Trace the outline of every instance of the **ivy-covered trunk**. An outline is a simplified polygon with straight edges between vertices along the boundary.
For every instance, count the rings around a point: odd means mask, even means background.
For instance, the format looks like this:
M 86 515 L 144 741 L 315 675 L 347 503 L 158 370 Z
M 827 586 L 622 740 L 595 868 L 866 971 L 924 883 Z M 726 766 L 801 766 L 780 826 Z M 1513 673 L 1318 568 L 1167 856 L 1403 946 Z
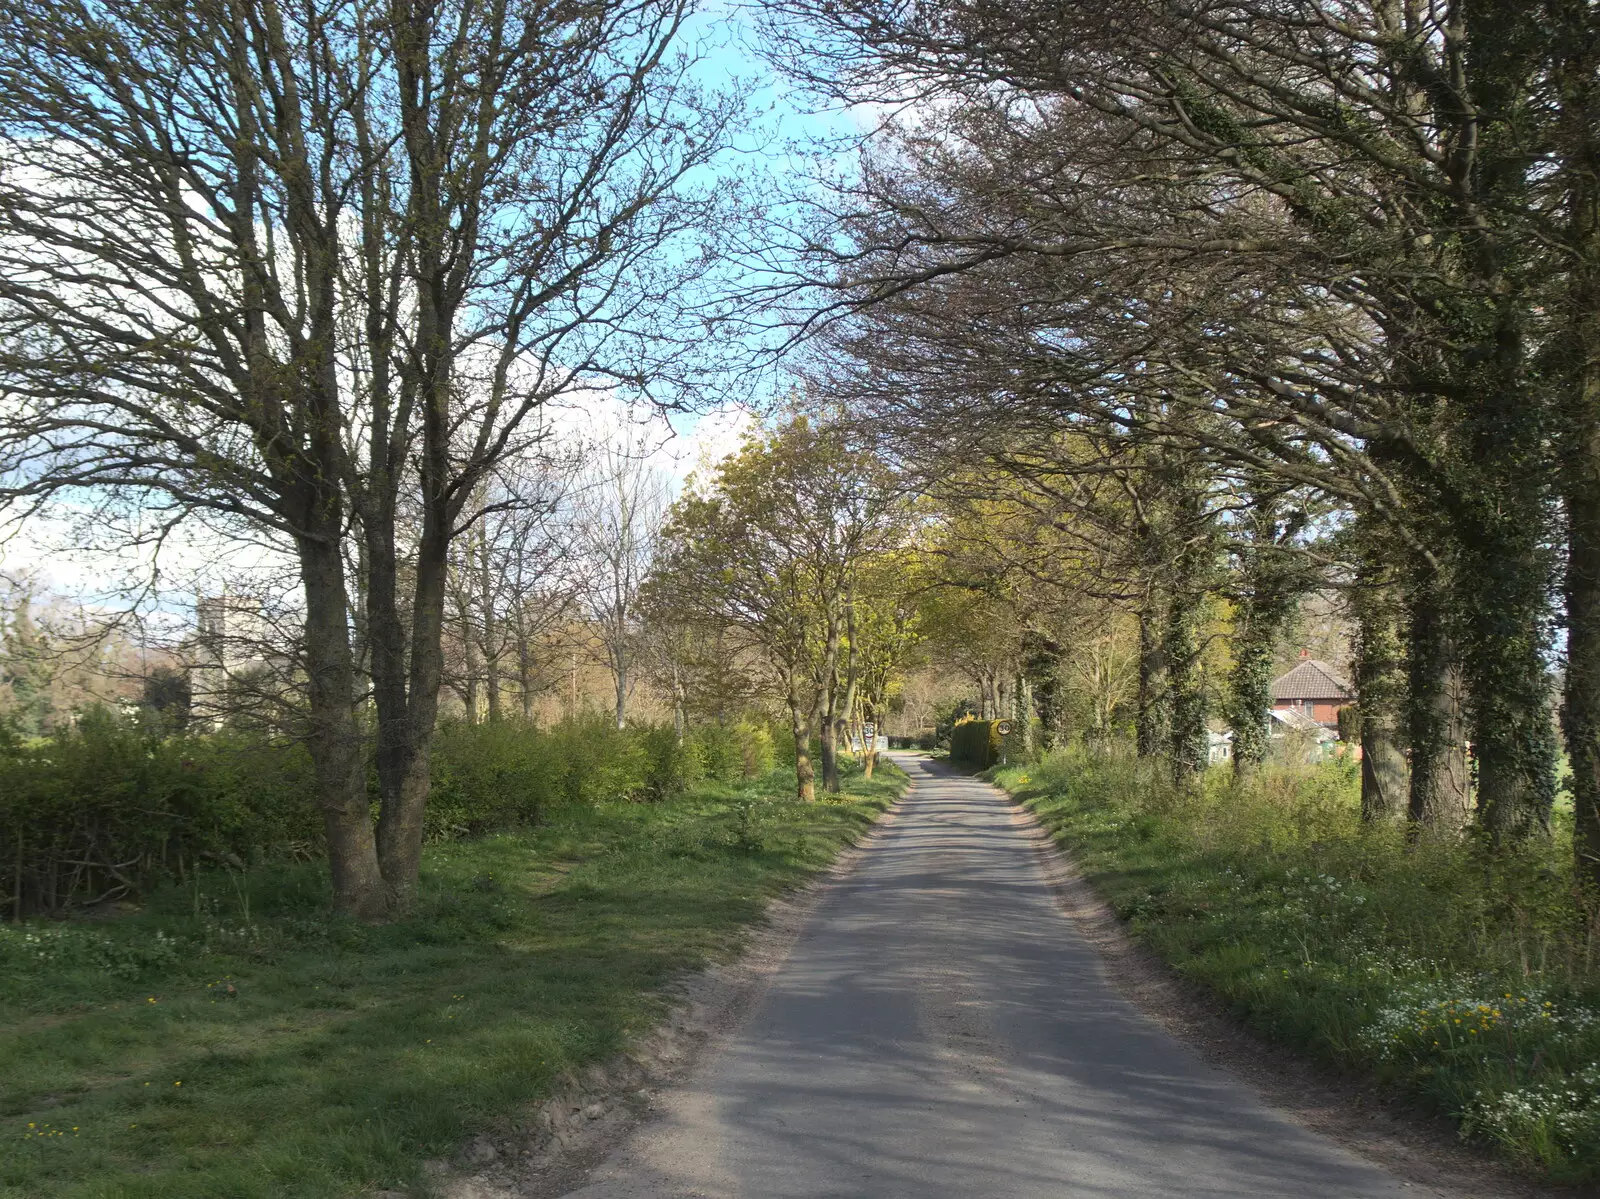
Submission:
M 1232 645 L 1234 664 L 1230 677 L 1225 713 L 1233 733 L 1232 761 L 1235 779 L 1244 779 L 1265 761 L 1270 744 L 1271 683 L 1274 648 L 1303 585 L 1291 546 L 1307 521 L 1302 510 L 1285 502 L 1285 488 L 1264 475 L 1252 477 L 1248 494 L 1250 502 L 1242 520 L 1245 539 L 1237 553 L 1240 578 L 1236 596 Z
M 1371 520 L 1364 520 L 1360 534 L 1363 542 L 1351 599 L 1357 625 L 1355 667 L 1362 760 L 1361 783 L 1361 810 L 1364 821 L 1377 822 L 1400 818 L 1407 810 L 1408 764 L 1405 752 L 1406 661 L 1401 629 L 1403 601 L 1395 573 L 1382 548 L 1384 531 Z
M 1585 886 L 1600 894 L 1600 363 L 1598 359 L 1586 388 L 1587 416 L 1567 430 L 1571 443 L 1566 448 L 1565 504 L 1568 528 L 1568 548 L 1565 585 L 1568 626 L 1568 656 L 1561 721 L 1571 768 L 1574 803 L 1574 846 L 1576 873 Z
M 1171 725 L 1168 686 L 1168 665 L 1164 632 L 1166 606 L 1148 601 L 1139 614 L 1138 712 L 1136 719 L 1136 745 L 1138 756 L 1148 758 L 1159 756 L 1168 746 Z
M 1171 699 L 1170 755 L 1174 778 L 1181 782 L 1205 767 L 1207 758 L 1207 708 L 1200 663 L 1199 622 L 1205 595 L 1191 586 L 1175 595 L 1169 608 L 1164 643 Z
M 1014 721 L 1015 730 L 1024 760 L 1029 762 L 1034 759 L 1037 747 L 1035 732 L 1033 690 L 1028 676 L 1024 673 L 1019 673 L 1016 679 L 1013 695 Z
M 1548 452 L 1549 420 L 1543 397 L 1526 381 L 1520 296 L 1508 293 L 1485 305 L 1477 338 L 1478 360 L 1465 377 L 1473 395 L 1460 440 L 1471 459 L 1460 468 L 1458 531 L 1460 562 L 1453 576 L 1452 600 L 1461 632 L 1462 663 L 1468 680 L 1468 707 L 1478 786 L 1477 820 L 1496 843 L 1547 828 L 1555 793 L 1555 738 L 1547 657 L 1550 649 L 1553 518 Z
M 1063 725 L 1062 690 L 1059 680 L 1061 647 L 1057 641 L 1044 634 L 1032 632 L 1026 638 L 1024 664 L 1036 720 L 1036 740 L 1042 753 L 1056 748 Z
M 1172 579 L 1163 647 L 1171 696 L 1170 759 L 1175 780 L 1182 783 L 1207 765 L 1207 704 L 1202 665 L 1201 622 L 1215 566 L 1215 531 L 1194 461 L 1176 455 L 1162 473 L 1162 487 L 1169 498 L 1171 527 L 1166 538 L 1175 551 L 1170 567 Z
M 1429 572 L 1413 583 L 1408 600 L 1408 702 L 1407 723 L 1412 747 L 1408 813 L 1415 835 L 1448 838 L 1460 833 L 1470 814 L 1470 795 L 1463 700 L 1463 684 L 1440 595 L 1439 580 Z
M 1591 905 L 1600 892 L 1600 69 L 1600 39 L 1595 36 L 1590 6 L 1578 0 L 1559 0 L 1552 4 L 1552 34 L 1559 39 L 1555 76 L 1562 107 L 1559 134 L 1571 256 L 1567 287 L 1566 324 L 1556 345 L 1553 373 L 1560 388 L 1562 490 L 1567 528 L 1565 588 L 1568 636 L 1562 722 L 1572 775 L 1575 871 Z
M 1235 660 L 1230 679 L 1227 718 L 1233 733 L 1233 772 L 1236 779 L 1245 779 L 1265 761 L 1270 743 L 1271 686 L 1274 643 L 1281 621 L 1269 622 L 1251 605 L 1244 605 L 1236 624 L 1233 648 Z

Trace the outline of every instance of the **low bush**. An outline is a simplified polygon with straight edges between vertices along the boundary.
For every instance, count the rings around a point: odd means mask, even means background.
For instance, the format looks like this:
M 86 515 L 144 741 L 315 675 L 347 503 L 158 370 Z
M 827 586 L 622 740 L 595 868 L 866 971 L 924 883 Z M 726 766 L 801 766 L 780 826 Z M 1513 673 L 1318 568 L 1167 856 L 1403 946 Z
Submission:
M 311 803 L 311 767 L 305 752 L 234 733 L 168 736 L 158 720 L 123 718 L 98 707 L 50 738 L 26 740 L 0 733 L 0 893 L 13 915 L 120 897 L 155 875 L 183 877 L 199 866 L 312 854 L 320 838 L 320 822 Z
M 1123 755 L 1098 756 L 1077 749 L 998 773 L 998 780 L 1036 812 L 1140 937 L 1260 1031 L 1330 1064 L 1367 1074 L 1457 1120 L 1463 1134 L 1563 1182 L 1600 1180 L 1600 980 L 1595 973 L 1596 928 L 1575 898 L 1570 870 L 1570 816 L 1547 838 L 1515 853 L 1491 852 L 1476 843 L 1407 845 L 1402 828 L 1364 826 L 1359 817 L 1359 782 L 1354 764 L 1265 769 L 1247 784 L 1235 787 L 1226 768 L 1210 771 L 1190 789 L 1176 789 L 1158 768 Z
M 195 868 L 309 858 L 321 854 L 322 823 L 313 801 L 312 767 L 302 746 L 276 742 L 260 731 L 230 729 L 172 734 L 152 712 L 128 717 L 97 707 L 49 738 L 24 739 L 0 725 L 0 912 L 15 918 L 132 896 L 167 878 L 186 879 Z M 703 781 L 724 782 L 761 775 L 773 766 L 772 736 L 756 722 L 692 730 L 680 746 L 670 726 L 617 727 L 596 715 L 537 730 L 515 722 L 445 724 L 437 733 L 432 756 L 433 790 L 426 813 L 425 835 L 434 842 L 531 824 L 560 808 L 623 800 L 658 802 Z
M 771 728 L 766 722 L 752 718 L 746 718 L 732 724 L 715 724 L 692 730 L 688 739 L 690 750 L 694 754 L 702 777 L 713 780 L 727 782 L 758 777 L 772 769 L 777 760 Z

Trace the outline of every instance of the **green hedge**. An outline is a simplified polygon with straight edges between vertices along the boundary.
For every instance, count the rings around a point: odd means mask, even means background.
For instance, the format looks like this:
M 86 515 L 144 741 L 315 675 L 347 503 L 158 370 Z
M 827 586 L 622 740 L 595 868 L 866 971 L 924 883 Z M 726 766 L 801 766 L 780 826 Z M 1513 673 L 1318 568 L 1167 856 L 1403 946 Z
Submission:
M 321 818 L 314 805 L 312 766 L 303 746 L 273 742 L 257 733 L 228 730 L 202 734 L 169 734 L 154 713 L 127 718 L 98 707 L 84 713 L 75 726 L 48 738 L 26 739 L 0 725 L 0 912 L 13 918 L 132 895 L 156 882 L 211 866 L 238 868 L 254 862 L 316 856 L 322 852 Z M 534 822 L 550 809 L 622 799 L 644 802 L 663 799 L 701 781 L 731 782 L 763 774 L 774 766 L 773 739 L 764 723 L 750 721 L 692 730 L 680 747 L 670 726 L 618 728 L 605 718 L 587 717 L 539 730 L 518 723 L 446 724 L 438 731 L 432 759 L 433 785 L 424 831 L 430 840 L 453 839 Z
M 11 731 L 0 731 L 0 898 L 11 916 L 120 896 L 155 874 L 182 876 L 199 866 L 314 853 L 320 842 L 320 820 L 310 800 L 313 782 L 310 761 L 302 749 L 275 746 L 249 735 L 224 732 L 206 736 L 166 736 L 158 719 L 125 719 L 99 707 L 85 712 L 76 725 L 46 739 L 24 740 Z
M 954 725 L 951 734 L 950 760 L 982 771 L 1002 762 L 1005 731 L 1009 728 L 1009 722 L 997 720 L 965 720 Z

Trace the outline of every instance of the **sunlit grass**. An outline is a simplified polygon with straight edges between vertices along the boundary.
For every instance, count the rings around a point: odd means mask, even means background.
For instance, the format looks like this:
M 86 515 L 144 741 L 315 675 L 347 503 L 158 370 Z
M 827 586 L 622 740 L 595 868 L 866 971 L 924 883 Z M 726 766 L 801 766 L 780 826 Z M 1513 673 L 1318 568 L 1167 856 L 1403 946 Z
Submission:
M 450 1154 L 474 1134 L 513 1121 L 563 1073 L 611 1053 L 662 1013 L 655 991 L 676 974 L 730 951 L 770 898 L 824 864 L 898 794 L 905 778 L 891 767 L 871 782 L 852 777 L 846 802 L 802 804 L 784 797 L 793 780 L 777 772 L 749 788 L 715 787 L 662 804 L 614 804 L 556 812 L 541 827 L 431 847 L 426 856 L 420 902 L 412 918 L 381 928 L 331 921 L 319 865 L 283 866 L 162 893 L 137 914 L 112 921 L 0 926 L 0 1196 L 113 1199 L 314 1199 L 419 1183 L 422 1161 Z
M 1600 1179 L 1600 986 L 1595 929 L 1575 900 L 1570 871 L 1570 816 L 1558 813 L 1556 833 L 1515 853 L 1491 853 L 1476 844 L 1407 846 L 1402 827 L 1364 827 L 1359 818 L 1359 783 L 1354 765 L 1266 769 L 1246 787 L 1234 787 L 1227 769 L 1215 769 L 1191 789 L 1177 790 L 1154 764 L 1072 751 L 1033 766 L 1000 771 L 998 780 L 1034 810 L 1138 935 L 1183 974 L 1211 989 L 1240 1016 L 1268 1036 L 1329 1064 L 1375 1077 L 1401 1095 L 1458 1119 L 1464 1135 L 1495 1146 L 1508 1157 L 1565 1182 Z

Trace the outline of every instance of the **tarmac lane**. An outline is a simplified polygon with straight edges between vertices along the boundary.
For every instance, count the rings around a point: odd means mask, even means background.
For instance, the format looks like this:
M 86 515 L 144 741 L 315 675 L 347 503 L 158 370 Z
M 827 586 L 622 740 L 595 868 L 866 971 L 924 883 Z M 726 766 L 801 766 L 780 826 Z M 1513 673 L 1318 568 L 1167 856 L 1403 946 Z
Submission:
M 679 1088 L 661 1098 L 662 1115 L 640 1128 L 570 1199 L 824 1199 L 972 1199 L 977 1196 L 1017 1199 L 1363 1199 L 1426 1193 L 1290 1121 L 1144 1017 L 1108 984 L 1096 954 L 1059 911 L 1030 836 L 1005 798 L 989 785 L 913 755 L 896 756 L 914 781 L 894 820 L 867 844 L 851 872 L 831 885 L 748 1021 Z

